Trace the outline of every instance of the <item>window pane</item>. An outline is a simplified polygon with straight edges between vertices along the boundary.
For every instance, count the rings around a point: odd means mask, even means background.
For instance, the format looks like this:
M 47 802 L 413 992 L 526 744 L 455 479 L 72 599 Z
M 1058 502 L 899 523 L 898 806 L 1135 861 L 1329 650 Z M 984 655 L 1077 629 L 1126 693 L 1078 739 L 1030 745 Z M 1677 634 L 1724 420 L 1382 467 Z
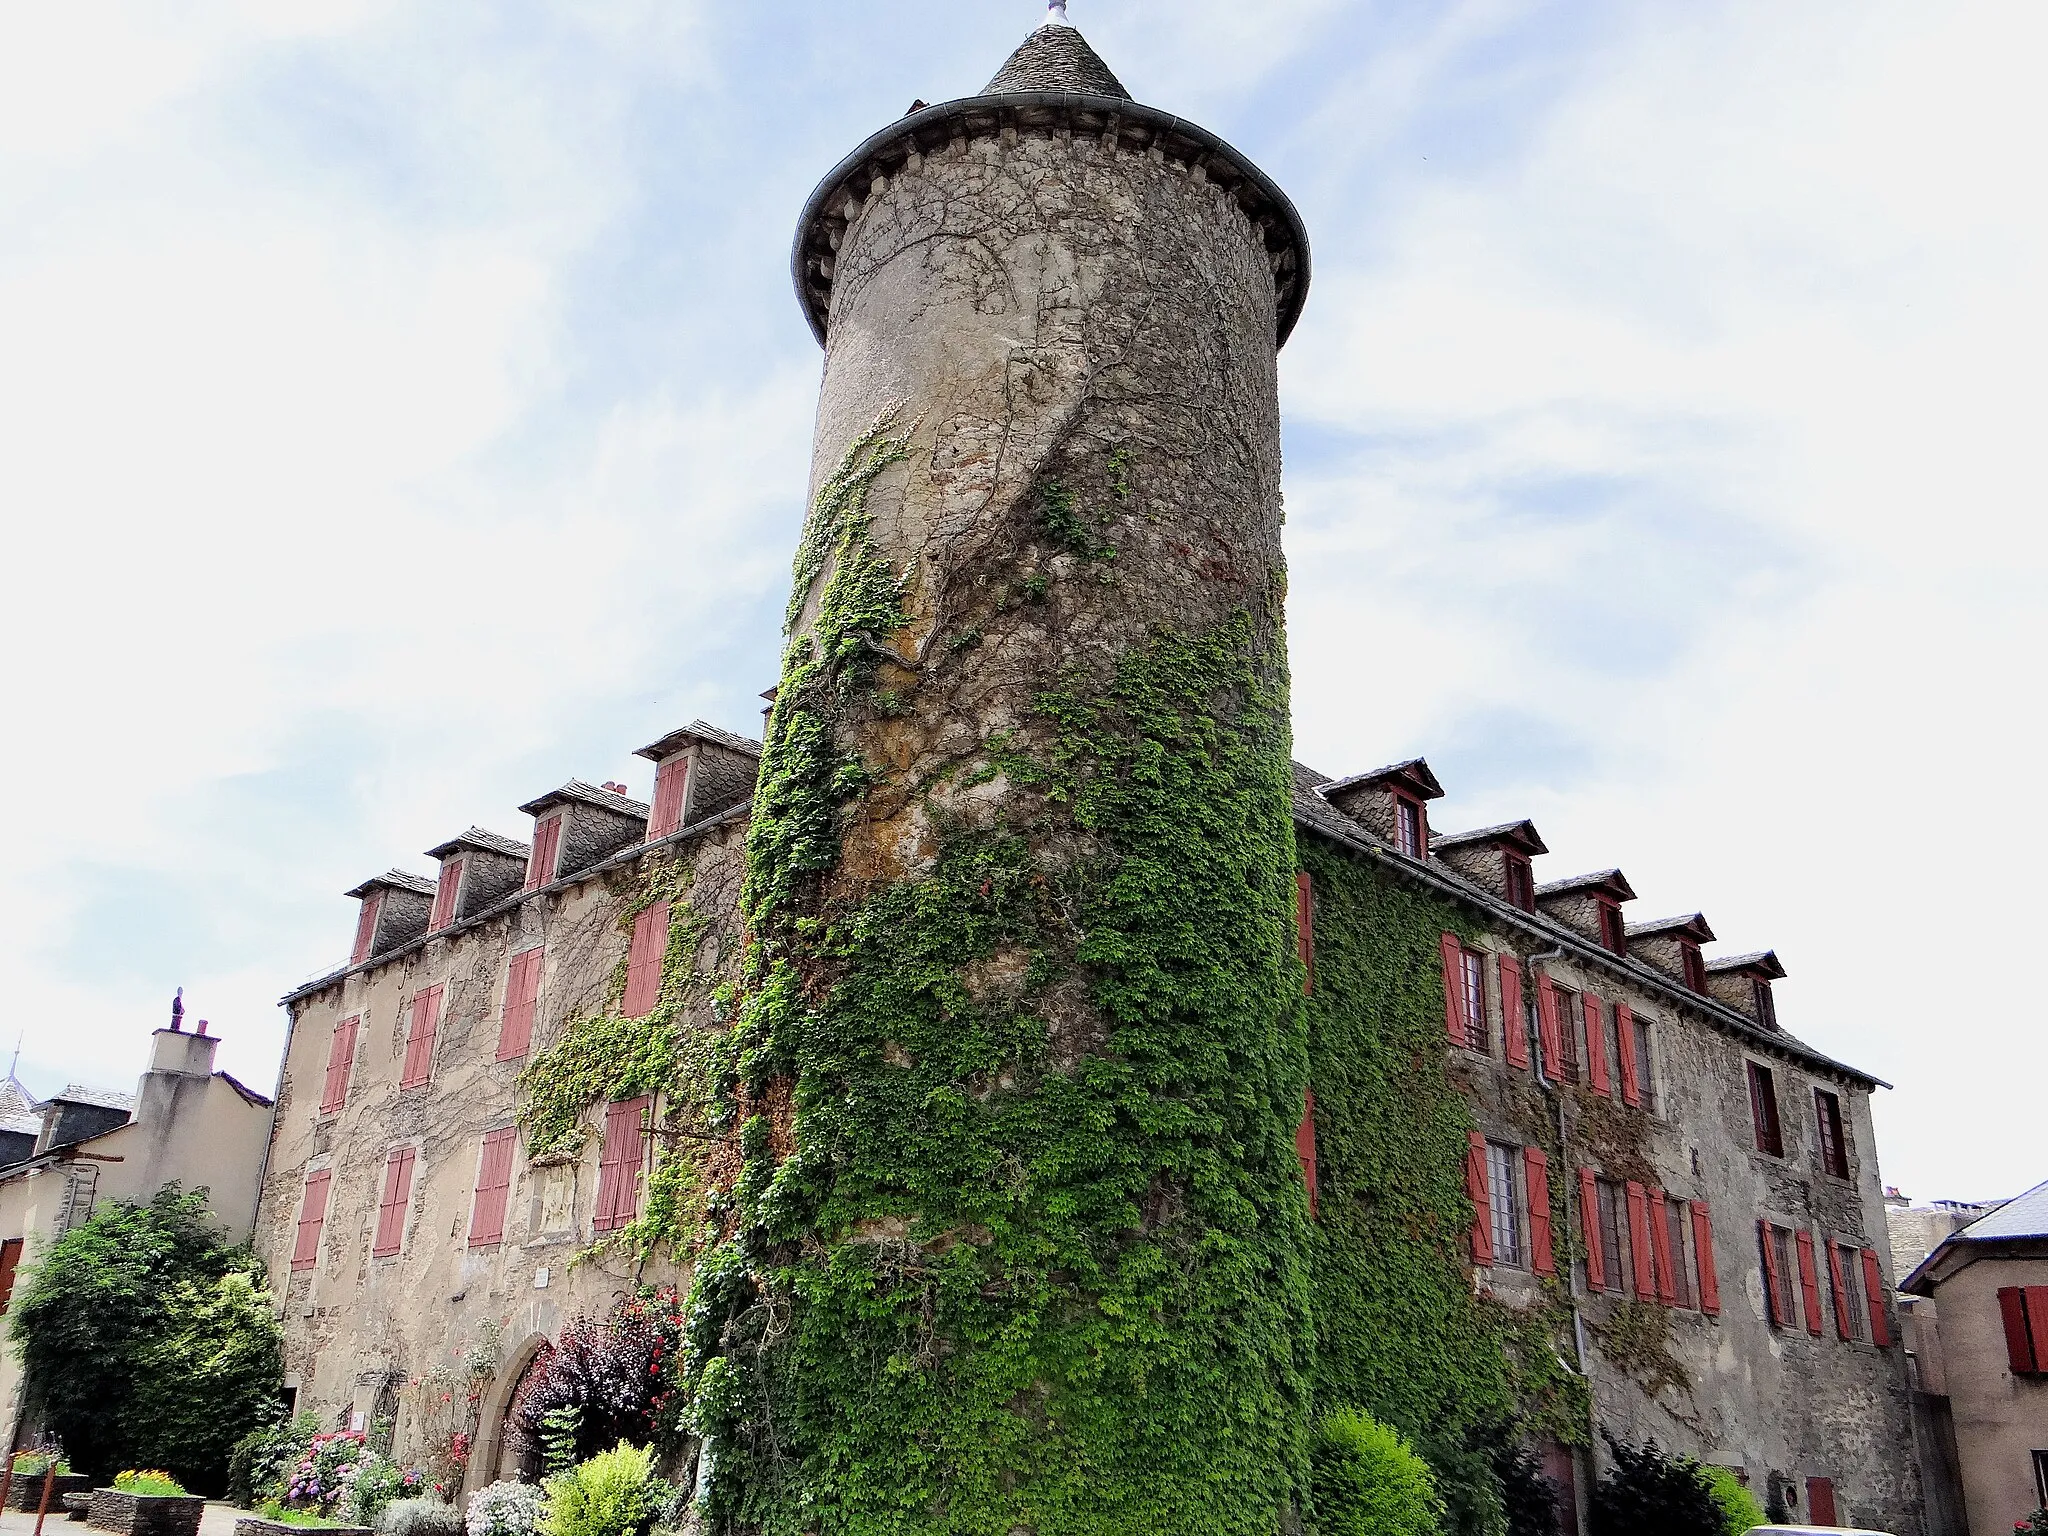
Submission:
M 1860 1252 L 1838 1245 L 1838 1254 L 1843 1283 L 1843 1302 L 1849 1322 L 1849 1334 L 1852 1339 L 1860 1341 L 1865 1337 L 1865 1306 L 1862 1293 Z
M 1636 1073 L 1643 1108 L 1652 1113 L 1657 1109 L 1650 1039 L 1650 1023 L 1637 1015 L 1634 1020 L 1634 1045 Z
M 1512 1149 L 1488 1142 L 1487 1158 L 1493 1244 L 1496 1264 L 1520 1265 L 1522 1261 L 1520 1214 L 1515 1173 L 1516 1158 Z
M 1576 1083 L 1580 1080 L 1580 1035 L 1583 1028 L 1582 1012 L 1577 995 L 1559 989 L 1554 992 L 1559 1026 L 1557 1030 L 1560 1057 L 1555 1074 L 1561 1082 Z
M 1483 1053 L 1490 1048 L 1483 961 L 1480 954 L 1467 950 L 1461 956 L 1464 990 L 1464 1010 L 1467 1028 L 1467 1046 Z
M 1619 1184 L 1603 1179 L 1597 1182 L 1597 1195 L 1600 1235 L 1607 1290 L 1614 1291 L 1627 1291 L 1624 1242 L 1625 1220 L 1623 1212 L 1624 1191 Z
M 1693 1293 L 1691 1265 L 1687 1261 L 1686 1241 L 1690 1223 L 1688 1201 L 1667 1198 L 1666 1221 L 1673 1287 L 1677 1306 L 1690 1309 L 1696 1305 Z

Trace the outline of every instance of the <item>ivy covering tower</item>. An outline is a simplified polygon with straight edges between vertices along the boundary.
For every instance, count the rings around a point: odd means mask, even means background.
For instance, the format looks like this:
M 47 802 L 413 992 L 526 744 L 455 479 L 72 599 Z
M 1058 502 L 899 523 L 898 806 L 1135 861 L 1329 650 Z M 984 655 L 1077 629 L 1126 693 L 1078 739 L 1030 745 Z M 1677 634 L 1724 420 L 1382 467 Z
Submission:
M 726 1087 L 743 1146 L 722 1243 L 700 1270 L 692 1371 L 716 1520 L 738 1531 L 1269 1536 L 1290 1526 L 1304 1490 L 1310 1339 L 1303 1175 L 1294 1144 L 1305 1091 L 1304 975 L 1296 951 L 1276 358 L 1307 290 L 1307 243 L 1297 214 L 1273 182 L 1216 136 L 1134 101 L 1057 8 L 979 96 L 914 112 L 866 142 L 826 178 L 802 216 L 794 276 L 826 355 L 809 516 L 796 557 L 783 667 L 753 807 L 744 910 L 752 940 Z

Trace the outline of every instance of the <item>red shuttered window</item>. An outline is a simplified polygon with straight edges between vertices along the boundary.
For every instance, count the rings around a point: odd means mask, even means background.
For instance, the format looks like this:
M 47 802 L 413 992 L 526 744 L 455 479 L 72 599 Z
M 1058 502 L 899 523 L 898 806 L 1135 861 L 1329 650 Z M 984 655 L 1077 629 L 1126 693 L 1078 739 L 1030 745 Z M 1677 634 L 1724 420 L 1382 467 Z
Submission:
M 1673 1250 L 1671 1216 L 1665 1192 L 1653 1189 L 1649 1194 L 1649 1223 L 1658 1299 L 1668 1306 L 1676 1304 L 1679 1297 Z
M 1580 997 L 1586 1041 L 1586 1061 L 1588 1082 L 1593 1091 L 1604 1096 L 1612 1095 L 1602 1004 L 1598 997 L 1588 991 Z
M 2003 1287 L 1998 1289 L 1997 1294 L 2008 1351 L 2010 1371 L 2016 1375 L 2040 1375 L 2048 1365 L 2035 1350 L 2028 1312 L 2026 1290 L 2020 1287 Z
M 1665 1255 L 1666 1273 L 1670 1281 L 1672 1305 L 1694 1310 L 1697 1306 L 1692 1267 L 1687 1260 L 1686 1233 L 1690 1224 L 1688 1201 L 1665 1195 L 1664 1224 L 1665 1239 L 1659 1251 Z
M 1626 954 L 1626 932 L 1624 920 L 1619 907 L 1611 902 L 1601 901 L 1599 905 L 1599 917 L 1603 946 L 1617 955 Z
M 1886 1285 L 1878 1257 L 1874 1250 L 1864 1249 L 1862 1256 L 1871 1340 L 1878 1347 L 1888 1347 L 1891 1342 L 1891 1332 L 1885 1304 Z M 2048 1341 L 2048 1288 L 2028 1288 L 2043 1291 L 2043 1329 L 2037 1336 L 2037 1345 Z
M 1514 957 L 1502 954 L 1497 962 L 1503 1022 L 1503 1039 L 1505 1059 L 1510 1066 L 1526 1070 L 1530 1065 L 1522 967 Z
M 1816 1337 L 1820 1336 L 1824 1327 L 1813 1240 L 1810 1233 L 1802 1230 L 1795 1235 L 1800 1288 L 1805 1324 L 1809 1333 Z
M 1581 1168 L 1579 1172 L 1579 1198 L 1582 1233 L 1585 1248 L 1588 1289 L 1599 1291 L 1606 1289 L 1606 1269 L 1600 1223 L 1600 1207 L 1597 1175 L 1591 1169 Z
M 1718 1316 L 1720 1310 L 1718 1280 L 1714 1254 L 1710 1212 L 1705 1202 L 1693 1201 L 1691 1207 L 1699 1306 L 1704 1315 Z
M 1557 992 L 1547 975 L 1538 975 L 1536 983 L 1538 1014 L 1538 1036 L 1544 1074 L 1561 1081 L 1563 1058 Z M 1575 1065 L 1571 1080 L 1577 1079 Z
M 1828 1258 L 1831 1301 L 1835 1315 L 1838 1338 L 1843 1341 L 1853 1341 L 1859 1337 L 1858 1308 L 1850 1290 L 1850 1279 L 1855 1267 L 1844 1259 L 1851 1251 L 1831 1241 L 1826 1244 Z
M 1768 1321 L 1774 1328 L 1789 1329 L 1795 1326 L 1794 1301 L 1792 1291 L 1790 1230 L 1778 1227 L 1766 1220 L 1759 1219 L 1758 1227 L 1764 1274 Z
M 1312 1090 L 1305 1093 L 1303 1116 L 1297 1128 L 1295 1141 L 1298 1158 L 1301 1164 L 1311 1218 L 1317 1218 L 1319 1206 L 1315 1122 L 1315 1100 Z
M 1630 1180 L 1626 1185 L 1627 1214 L 1635 1290 L 1638 1297 L 1646 1300 L 1654 1299 L 1658 1294 L 1652 1237 L 1649 1228 L 1647 1192 L 1642 1184 Z
M 327 1208 L 331 1176 L 329 1171 L 324 1170 L 308 1174 L 302 1198 L 301 1209 L 296 1228 L 291 1270 L 298 1271 L 313 1269 L 317 1265 L 321 1233 Z
M 1473 950 L 1464 950 L 1459 954 L 1466 1047 L 1482 1054 L 1490 1052 L 1490 1035 L 1483 955 Z
M 372 1254 L 377 1257 L 386 1257 L 398 1254 L 402 1247 L 405 1221 L 410 1202 L 416 1152 L 412 1147 L 402 1147 L 393 1150 L 388 1156 L 379 1204 Z
M 337 1113 L 344 1105 L 351 1076 L 360 1026 L 360 1016 L 352 1016 L 339 1022 L 333 1031 L 319 1111 L 323 1115 Z
M 1314 986 L 1315 953 L 1314 934 L 1314 918 L 1315 902 L 1312 876 L 1307 871 L 1298 871 L 1296 878 L 1296 908 L 1298 956 L 1304 970 L 1304 995 L 1312 995 Z
M 1467 1044 L 1466 1001 L 1463 980 L 1463 950 L 1459 939 L 1453 933 L 1445 932 L 1440 936 L 1440 952 L 1443 980 L 1447 1034 L 1452 1043 L 1461 1046 Z
M 1547 1276 L 1555 1273 L 1554 1248 L 1547 1155 L 1539 1147 L 1524 1148 L 1524 1171 L 1529 1213 L 1529 1242 L 1531 1267 L 1535 1274 Z
M 361 965 L 368 960 L 373 950 L 378 920 L 384 898 L 383 891 L 373 891 L 362 899 L 359 914 L 358 926 L 351 954 L 351 965 Z
M 434 1055 L 434 1048 L 443 990 L 439 983 L 415 993 L 412 1001 L 410 1021 L 399 1086 L 403 1089 L 423 1087 L 431 1080 Z
M 1644 1107 L 1645 1099 L 1641 1068 L 1644 1055 L 1639 1026 L 1628 1004 L 1618 1002 L 1615 1009 L 1619 1052 L 1618 1066 L 1622 1101 L 1632 1107 Z
M 600 1234 L 624 1228 L 636 1218 L 640 1170 L 643 1159 L 643 1117 L 651 1102 L 649 1095 L 608 1106 L 601 1149 L 594 1230 Z
M 1420 802 L 1396 795 L 1395 800 L 1395 814 L 1396 848 L 1405 855 L 1418 860 L 1425 856 L 1427 841 L 1427 826 L 1425 814 Z
M 558 813 L 544 819 L 536 824 L 524 887 L 528 891 L 541 888 L 554 880 L 557 872 L 564 817 L 564 813 Z
M 1699 946 L 1689 942 L 1682 942 L 1681 949 L 1683 976 L 1686 987 L 1696 993 L 1704 994 L 1707 990 L 1707 980 L 1704 962 Z
M 677 757 L 662 763 L 657 770 L 648 834 L 649 841 L 669 836 L 681 828 L 685 811 L 688 764 L 688 757 Z
M 1468 1190 L 1475 1212 L 1471 1238 L 1473 1262 L 1480 1267 L 1490 1267 L 1494 1261 L 1487 1142 L 1478 1131 L 1470 1132 L 1466 1173 Z
M 636 915 L 629 948 L 627 982 L 621 1010 L 626 1017 L 642 1017 L 653 1010 L 660 998 L 662 968 L 668 942 L 670 904 L 663 900 Z
M 448 926 L 455 918 L 465 860 L 456 856 L 443 863 L 430 918 L 429 931 L 436 932 Z
M 1822 1171 L 1845 1180 L 1850 1177 L 1847 1147 L 1844 1134 L 1839 1096 L 1824 1089 L 1815 1088 L 1814 1095 Z
M 515 954 L 510 962 L 496 1056 L 499 1062 L 523 1058 L 530 1050 L 544 951 L 540 947 Z
M 1753 1061 L 1747 1065 L 1753 1116 L 1753 1131 L 1757 1150 L 1773 1157 L 1783 1157 L 1783 1144 L 1773 1072 Z
M 1529 861 L 1522 856 L 1510 853 L 1505 856 L 1504 867 L 1507 901 L 1520 909 L 1531 912 L 1536 911 L 1533 874 Z
M 511 1181 L 513 1156 L 516 1140 L 516 1128 L 506 1127 L 487 1133 L 483 1139 L 467 1244 L 473 1248 L 490 1246 L 502 1242 Z
M 15 1238 L 0 1242 L 0 1315 L 4 1315 L 9 1307 L 17 1273 L 25 1244 L 25 1239 Z

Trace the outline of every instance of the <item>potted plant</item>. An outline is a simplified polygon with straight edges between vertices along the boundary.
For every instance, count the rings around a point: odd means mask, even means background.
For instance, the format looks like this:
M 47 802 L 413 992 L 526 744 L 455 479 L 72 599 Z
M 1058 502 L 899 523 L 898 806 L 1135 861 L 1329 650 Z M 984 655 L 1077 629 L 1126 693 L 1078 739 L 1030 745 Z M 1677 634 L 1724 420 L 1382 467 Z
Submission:
M 170 1474 L 156 1470 L 130 1470 L 119 1473 L 111 1487 L 94 1490 L 88 1507 L 87 1524 L 96 1529 L 119 1532 L 126 1536 L 197 1536 L 206 1500 L 189 1494 Z

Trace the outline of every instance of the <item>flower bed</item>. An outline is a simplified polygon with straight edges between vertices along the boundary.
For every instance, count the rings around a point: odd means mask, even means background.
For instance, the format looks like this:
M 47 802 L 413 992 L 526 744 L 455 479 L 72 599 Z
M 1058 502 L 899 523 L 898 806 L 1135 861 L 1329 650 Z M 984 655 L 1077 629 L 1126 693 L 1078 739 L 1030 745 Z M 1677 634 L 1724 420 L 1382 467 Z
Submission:
M 197 1536 L 206 1501 L 193 1495 L 139 1495 L 103 1487 L 93 1491 L 86 1521 L 91 1528 L 122 1533 L 126 1536 Z
M 8 1494 L 7 1508 L 32 1514 L 38 1509 L 42 1496 L 44 1477 L 43 1473 L 27 1474 L 18 1470 Z M 61 1473 L 55 1478 L 51 1493 L 50 1509 L 62 1509 L 63 1495 L 92 1492 L 92 1480 L 89 1476 L 72 1473 Z
M 373 1536 L 369 1527 L 338 1523 L 288 1522 L 252 1515 L 238 1517 L 234 1526 L 234 1536 L 294 1536 L 305 1531 L 318 1531 L 324 1536 Z

